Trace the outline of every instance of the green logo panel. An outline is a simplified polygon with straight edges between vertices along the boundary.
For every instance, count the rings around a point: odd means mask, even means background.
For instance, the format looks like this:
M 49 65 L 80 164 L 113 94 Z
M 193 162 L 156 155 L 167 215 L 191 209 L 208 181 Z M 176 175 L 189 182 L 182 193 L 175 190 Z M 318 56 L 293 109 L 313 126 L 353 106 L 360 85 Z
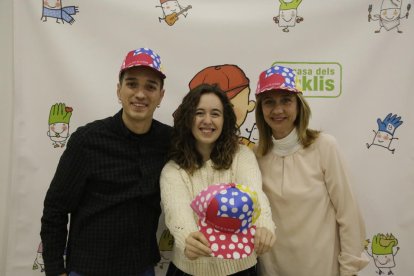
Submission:
M 277 64 L 292 68 L 296 72 L 297 80 L 302 88 L 303 94 L 305 97 L 314 98 L 336 98 L 340 96 L 342 92 L 342 65 L 336 62 L 274 62 L 273 65 Z

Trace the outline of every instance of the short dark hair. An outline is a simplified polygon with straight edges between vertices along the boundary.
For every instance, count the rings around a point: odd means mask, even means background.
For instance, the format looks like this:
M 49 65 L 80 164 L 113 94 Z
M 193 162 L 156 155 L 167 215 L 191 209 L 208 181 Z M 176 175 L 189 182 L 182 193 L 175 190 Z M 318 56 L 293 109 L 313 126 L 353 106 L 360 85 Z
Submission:
M 123 83 L 125 73 L 129 68 L 122 70 L 119 74 L 119 84 L 123 85 L 122 84 L 122 81 Z M 164 83 L 164 79 L 160 74 L 159 78 L 161 87 L 159 88 L 163 89 Z M 159 74 L 158 71 L 157 73 Z
M 219 170 L 230 168 L 234 155 L 238 149 L 239 145 L 238 138 L 238 129 L 236 125 L 236 116 L 230 101 L 225 94 L 217 85 L 201 84 L 188 92 L 188 94 L 184 97 L 182 102 L 173 115 L 174 119 L 174 126 L 172 138 L 171 148 L 169 156 L 171 160 L 175 161 L 179 166 L 191 174 L 196 170 L 203 166 L 204 162 L 202 157 L 196 148 L 196 141 L 192 133 L 192 129 L 197 107 L 200 101 L 201 96 L 210 93 L 216 95 L 220 100 L 223 106 L 223 126 L 221 134 L 215 143 L 210 158 L 214 164 L 214 168 Z

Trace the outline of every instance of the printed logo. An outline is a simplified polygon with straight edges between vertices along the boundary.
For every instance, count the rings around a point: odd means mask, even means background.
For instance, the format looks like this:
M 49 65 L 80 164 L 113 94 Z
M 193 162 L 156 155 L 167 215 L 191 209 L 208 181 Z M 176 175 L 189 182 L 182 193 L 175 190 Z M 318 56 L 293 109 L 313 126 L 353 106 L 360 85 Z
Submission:
M 69 124 L 73 109 L 71 107 L 67 107 L 64 103 L 57 103 L 52 105 L 50 110 L 48 122 L 49 126 L 49 130 L 47 131 L 47 135 L 53 143 L 52 143 L 55 148 L 59 147 L 63 148 L 70 134 L 69 131 Z
M 333 62 L 274 62 L 272 66 L 277 64 L 284 65 L 293 69 L 296 74 L 296 79 L 300 87 L 302 87 L 303 95 L 310 98 L 335 98 L 340 96 L 342 92 L 342 67 L 339 63 Z
M 403 16 L 402 5 L 402 0 L 382 0 L 381 8 L 378 14 L 371 15 L 372 11 L 372 4 L 369 5 L 368 10 L 368 22 L 373 21 L 379 21 L 379 29 L 374 31 L 379 34 L 383 27 L 386 31 L 390 31 L 396 29 L 398 34 L 403 32 L 399 28 L 401 19 L 408 19 L 410 8 L 411 10 L 411 4 L 407 4 L 406 12 Z
M 50 16 L 50 18 L 54 18 L 56 19 L 56 23 L 60 23 L 59 20 L 64 24 L 65 22 L 71 24 L 75 23 L 75 18 L 71 17 L 79 12 L 78 7 L 79 6 L 67 6 L 63 7 L 62 0 L 43 0 L 42 3 L 42 14 L 41 21 L 42 19 L 45 23 Z
M 397 247 L 399 241 L 391 234 L 385 234 L 379 233 L 373 236 L 372 243 L 368 238 L 365 242 L 365 249 L 368 255 L 372 257 L 374 261 L 374 264 L 378 270 L 376 273 L 380 275 L 385 274 L 384 271 L 388 270 L 387 275 L 394 275 L 392 268 L 396 267 L 395 257 L 401 247 Z M 369 244 L 371 243 L 371 252 L 369 252 Z
M 400 117 L 395 114 L 389 113 L 383 121 L 379 118 L 377 119 L 378 129 L 377 131 L 373 130 L 374 134 L 373 140 L 371 144 L 365 143 L 368 149 L 373 145 L 382 147 L 387 149 L 394 154 L 395 149 L 390 148 L 392 140 L 400 139 L 393 136 L 396 130 L 403 122 Z
M 159 17 L 159 22 L 164 21 L 170 26 L 174 25 L 179 19 L 180 14 L 181 15 L 187 18 L 187 11 L 192 8 L 191 4 L 186 7 L 181 6 L 178 1 L 174 0 L 160 0 L 160 6 L 156 6 L 158 9 L 158 7 L 162 9 L 163 15 L 162 17 Z
M 296 23 L 301 23 L 304 19 L 304 18 L 298 15 L 297 7 L 301 4 L 302 0 L 279 0 L 280 4 L 279 9 L 279 15 L 273 17 L 273 21 L 281 28 L 283 32 L 289 32 L 289 28 L 295 27 Z

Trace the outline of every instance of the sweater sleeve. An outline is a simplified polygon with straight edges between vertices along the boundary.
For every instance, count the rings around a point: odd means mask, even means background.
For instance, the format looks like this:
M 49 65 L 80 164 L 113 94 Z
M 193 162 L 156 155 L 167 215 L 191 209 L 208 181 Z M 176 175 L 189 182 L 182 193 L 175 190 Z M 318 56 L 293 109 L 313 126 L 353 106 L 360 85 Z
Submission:
M 43 256 L 45 267 L 46 275 L 58 275 L 65 272 L 64 261 L 63 257 L 66 245 L 68 230 L 67 232 L 68 214 L 74 211 L 82 197 L 87 176 L 88 166 L 88 160 L 82 145 L 79 141 L 80 138 L 77 132 L 74 132 L 67 145 L 67 147 L 60 159 L 56 172 L 45 197 L 44 204 L 43 215 L 41 221 L 41 236 L 43 247 Z
M 237 184 L 240 184 L 248 186 L 252 188 L 256 191 L 261 210 L 260 216 L 255 223 L 257 227 L 264 227 L 271 231 L 274 235 L 275 231 L 275 225 L 273 221 L 269 201 L 262 189 L 262 179 L 260 170 L 255 156 L 253 152 L 247 147 L 243 145 L 240 145 L 240 150 L 237 159 L 237 163 L 235 173 L 235 177 Z
M 338 257 L 338 261 L 340 265 L 340 276 L 354 275 L 368 264 L 369 260 L 363 251 L 364 249 L 363 242 L 365 238 L 365 225 L 355 197 L 352 192 L 348 173 L 338 148 L 335 138 L 326 134 L 322 134 L 320 138 L 320 144 L 319 149 L 321 153 L 321 160 L 325 181 L 330 198 L 336 212 L 336 219 L 339 229 L 339 235 L 341 251 Z
M 161 189 L 161 199 L 165 215 L 165 221 L 166 225 L 174 237 L 175 246 L 183 252 L 185 248 L 185 240 L 191 232 L 199 231 L 190 206 L 192 198 L 190 190 L 190 185 L 187 185 L 189 180 L 183 173 L 183 172 L 175 162 L 169 161 L 162 170 L 160 181 Z

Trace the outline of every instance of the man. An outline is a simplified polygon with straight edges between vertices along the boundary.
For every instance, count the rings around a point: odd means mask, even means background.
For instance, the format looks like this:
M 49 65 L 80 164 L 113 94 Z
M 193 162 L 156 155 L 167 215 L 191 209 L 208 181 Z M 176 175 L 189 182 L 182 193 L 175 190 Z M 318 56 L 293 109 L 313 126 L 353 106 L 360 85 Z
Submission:
M 77 129 L 72 135 L 61 158 L 54 177 L 45 198 L 41 232 L 46 275 L 79 275 L 83 276 L 106 275 L 154 275 L 154 266 L 160 259 L 156 238 L 156 233 L 160 212 L 159 175 L 165 163 L 171 128 L 153 119 L 153 113 L 160 104 L 164 95 L 163 85 L 165 77 L 160 68 L 160 57 L 150 49 L 142 48 L 128 53 L 121 67 L 117 89 L 117 93 L 122 109 L 112 117 L 95 121 Z M 67 232 L 68 213 L 70 216 L 70 226 Z M 66 267 L 63 257 L 66 245 Z

